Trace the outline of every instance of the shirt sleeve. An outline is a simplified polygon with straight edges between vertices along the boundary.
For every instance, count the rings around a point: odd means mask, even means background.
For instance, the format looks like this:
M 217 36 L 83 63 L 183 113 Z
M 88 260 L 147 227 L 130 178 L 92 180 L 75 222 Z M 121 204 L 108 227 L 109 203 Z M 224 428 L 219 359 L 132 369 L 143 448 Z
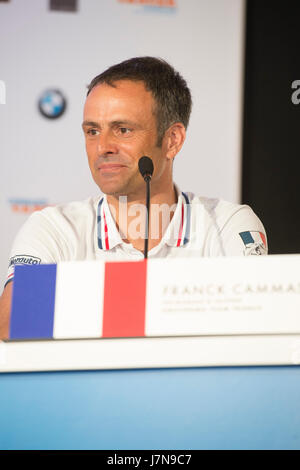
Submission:
M 36 211 L 28 218 L 19 231 L 13 243 L 10 255 L 8 271 L 5 285 L 9 282 L 13 280 L 14 274 L 14 267 L 17 265 L 31 265 L 53 263 L 57 263 L 61 258 L 61 250 L 58 242 L 58 233 L 56 233 L 55 228 L 49 221 L 46 216 L 44 211 Z
M 245 204 L 240 206 L 237 206 L 229 213 L 225 219 L 220 218 L 220 220 L 215 222 L 215 233 L 212 241 L 211 250 L 211 256 L 232 256 L 267 255 L 268 251 L 268 246 L 266 233 L 263 224 L 251 208 Z

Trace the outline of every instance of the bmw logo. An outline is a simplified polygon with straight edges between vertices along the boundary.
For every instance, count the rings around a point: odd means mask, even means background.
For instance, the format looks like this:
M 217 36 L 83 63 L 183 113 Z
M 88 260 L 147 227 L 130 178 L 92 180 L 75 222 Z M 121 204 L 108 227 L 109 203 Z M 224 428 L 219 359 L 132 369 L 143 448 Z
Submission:
M 64 112 L 66 108 L 66 100 L 63 95 L 59 90 L 46 90 L 40 97 L 38 102 L 38 106 L 40 111 L 43 116 L 50 119 L 54 119 L 60 117 Z

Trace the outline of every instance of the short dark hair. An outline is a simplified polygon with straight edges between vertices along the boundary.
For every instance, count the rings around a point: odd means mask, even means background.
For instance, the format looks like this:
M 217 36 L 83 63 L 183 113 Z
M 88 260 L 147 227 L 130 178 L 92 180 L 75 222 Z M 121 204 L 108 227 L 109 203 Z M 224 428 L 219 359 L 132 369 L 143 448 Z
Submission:
M 157 145 L 161 146 L 163 137 L 167 129 L 175 122 L 181 122 L 187 128 L 190 116 L 192 104 L 191 94 L 186 82 L 180 74 L 169 64 L 162 58 L 148 57 L 138 57 L 126 60 L 118 64 L 112 66 L 94 78 L 88 87 L 87 96 L 94 87 L 102 83 L 114 86 L 115 82 L 121 80 L 143 81 L 145 85 L 145 88 L 152 93 L 156 104 L 155 113 L 157 124 L 157 130 L 158 138 Z

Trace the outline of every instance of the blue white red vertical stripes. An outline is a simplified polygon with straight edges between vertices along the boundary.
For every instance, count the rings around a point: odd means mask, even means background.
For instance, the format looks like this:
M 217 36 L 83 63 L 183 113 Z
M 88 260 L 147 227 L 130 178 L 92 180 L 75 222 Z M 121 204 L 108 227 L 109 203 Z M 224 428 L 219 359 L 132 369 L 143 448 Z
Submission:
M 146 261 L 134 262 L 106 262 L 101 261 L 71 262 L 63 262 L 56 265 L 16 266 L 10 328 L 10 339 L 51 339 L 116 337 L 129 336 L 145 336 L 146 283 Z

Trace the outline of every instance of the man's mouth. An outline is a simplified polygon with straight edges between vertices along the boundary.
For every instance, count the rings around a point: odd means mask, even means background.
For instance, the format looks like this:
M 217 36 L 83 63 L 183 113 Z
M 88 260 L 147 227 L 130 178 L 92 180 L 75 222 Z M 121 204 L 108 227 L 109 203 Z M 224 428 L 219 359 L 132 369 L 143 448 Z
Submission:
M 103 164 L 98 167 L 98 171 L 99 170 L 102 172 L 109 172 L 118 171 L 124 168 L 126 168 L 126 166 L 121 164 L 114 164 L 110 163 L 112 164 Z

